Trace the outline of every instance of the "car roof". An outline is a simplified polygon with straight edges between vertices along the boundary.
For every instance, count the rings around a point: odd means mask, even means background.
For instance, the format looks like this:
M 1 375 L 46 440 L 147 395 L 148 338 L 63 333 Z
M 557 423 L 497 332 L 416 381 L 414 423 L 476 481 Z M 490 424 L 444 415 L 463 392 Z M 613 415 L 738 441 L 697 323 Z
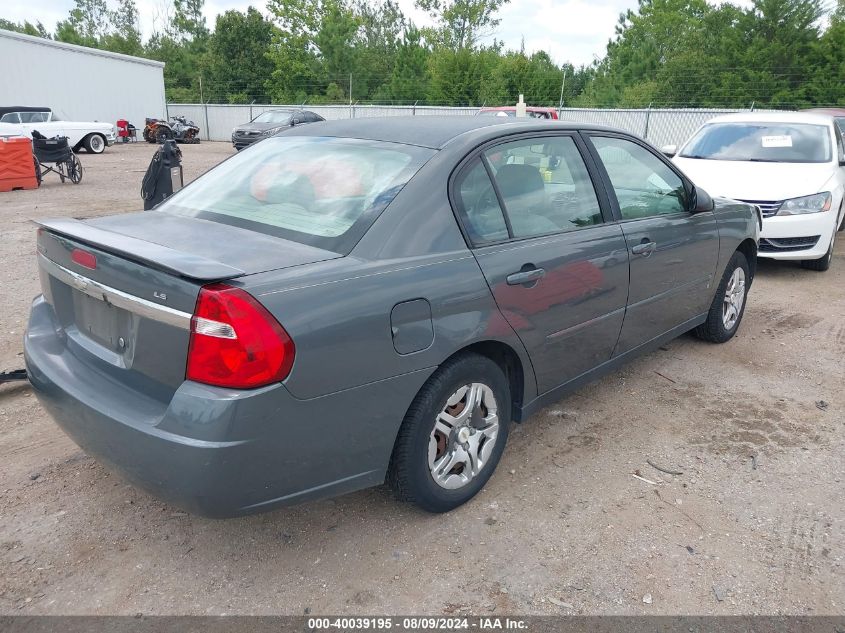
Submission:
M 19 106 L 0 106 L 0 117 L 8 113 L 21 112 L 51 112 L 51 108 L 47 107 Z
M 829 125 L 833 122 L 830 114 L 815 113 L 811 112 L 777 111 L 769 111 L 767 112 L 750 112 L 736 113 L 719 116 L 709 120 L 708 123 L 716 123 L 735 122 L 752 123 L 759 122 L 764 123 L 768 122 L 785 123 L 800 123 L 822 125 Z
M 565 130 L 598 130 L 617 131 L 605 126 L 531 118 L 456 116 L 422 116 L 370 117 L 327 121 L 296 127 L 282 133 L 303 136 L 321 136 L 364 139 L 420 146 L 439 150 L 459 136 L 472 135 L 482 138 L 500 130 L 502 134 L 526 132 Z

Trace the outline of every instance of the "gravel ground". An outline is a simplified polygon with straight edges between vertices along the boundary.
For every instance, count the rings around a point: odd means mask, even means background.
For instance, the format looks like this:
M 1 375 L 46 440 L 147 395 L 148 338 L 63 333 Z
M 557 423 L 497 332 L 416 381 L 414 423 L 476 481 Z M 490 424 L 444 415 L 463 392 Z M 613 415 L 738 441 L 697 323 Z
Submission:
M 216 521 L 190 516 L 137 490 L 79 450 L 50 420 L 25 384 L 0 386 L 0 614 L 300 614 L 304 612 L 351 614 L 842 614 L 845 609 L 845 505 L 843 499 L 845 304 L 845 240 L 841 240 L 830 272 L 819 274 L 792 265 L 762 262 L 738 336 L 725 346 L 709 345 L 686 336 L 585 388 L 514 429 L 498 471 L 477 499 L 445 516 L 431 516 L 394 501 L 384 487 L 243 519 Z M 0 371 L 22 367 L 21 344 L 30 299 L 38 293 L 32 219 L 54 216 L 85 217 L 140 209 L 139 184 L 154 148 L 143 143 L 112 147 L 102 156 L 80 155 L 86 170 L 82 185 L 61 184 L 51 175 L 40 190 L 0 194 Z M 183 147 L 186 179 L 191 179 L 233 153 L 227 143 Z M 646 460 L 684 473 L 675 477 L 656 470 Z

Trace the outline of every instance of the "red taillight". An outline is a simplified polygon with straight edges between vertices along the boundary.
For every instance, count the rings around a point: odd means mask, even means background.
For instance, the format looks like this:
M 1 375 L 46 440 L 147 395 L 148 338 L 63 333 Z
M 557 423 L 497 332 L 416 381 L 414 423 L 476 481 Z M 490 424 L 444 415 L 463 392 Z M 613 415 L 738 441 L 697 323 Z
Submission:
M 96 269 L 97 265 L 96 256 L 89 252 L 76 248 L 71 253 L 71 260 L 79 265 L 92 270 Z
M 294 343 L 284 329 L 266 308 L 244 290 L 221 284 L 211 284 L 201 288 L 192 320 L 186 375 L 188 380 L 224 387 L 244 389 L 255 388 L 283 380 L 289 374 L 295 355 Z

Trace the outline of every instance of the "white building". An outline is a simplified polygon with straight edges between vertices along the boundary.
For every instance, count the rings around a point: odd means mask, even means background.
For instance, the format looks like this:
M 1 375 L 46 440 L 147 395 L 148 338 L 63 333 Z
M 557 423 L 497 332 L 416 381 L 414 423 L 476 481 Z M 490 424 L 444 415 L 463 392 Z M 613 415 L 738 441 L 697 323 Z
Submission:
M 48 106 L 60 116 L 69 120 L 115 122 L 119 119 L 126 119 L 140 129 L 144 128 L 144 117 L 164 117 L 166 113 L 163 73 L 164 63 L 40 38 L 0 29 L 0 60 L 4 60 L 2 78 L 0 82 L 0 106 Z

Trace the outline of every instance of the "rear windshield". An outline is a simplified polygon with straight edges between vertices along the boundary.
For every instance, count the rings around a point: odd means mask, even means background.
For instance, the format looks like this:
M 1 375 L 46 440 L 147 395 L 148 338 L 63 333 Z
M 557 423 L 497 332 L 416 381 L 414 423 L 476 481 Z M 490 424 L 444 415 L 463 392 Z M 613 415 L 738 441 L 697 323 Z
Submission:
M 279 123 L 283 124 L 288 122 L 293 114 L 289 111 L 265 111 L 252 121 L 262 123 Z
M 433 150 L 407 145 L 356 139 L 284 136 L 267 139 L 225 161 L 164 202 L 159 209 L 173 213 L 220 222 L 291 240 L 343 254 L 347 254 L 407 182 L 433 154 Z
M 832 153 L 829 128 L 823 125 L 774 123 L 713 123 L 705 126 L 691 139 L 681 152 L 683 158 L 743 161 L 801 163 L 821 163 L 830 161 Z

